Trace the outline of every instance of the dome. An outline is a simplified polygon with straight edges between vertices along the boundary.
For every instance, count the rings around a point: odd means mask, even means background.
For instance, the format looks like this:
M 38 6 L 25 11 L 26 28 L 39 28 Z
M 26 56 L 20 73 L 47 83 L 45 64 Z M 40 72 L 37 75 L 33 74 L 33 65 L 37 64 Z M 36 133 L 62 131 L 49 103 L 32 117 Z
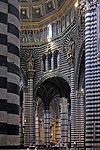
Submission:
M 29 22 L 29 21 L 33 22 L 37 22 L 43 20 L 43 19 L 49 17 L 47 16 L 51 16 L 52 19 L 52 16 L 58 16 L 59 14 L 60 9 L 63 8 L 61 12 L 64 11 L 66 10 L 64 10 L 67 5 L 70 5 L 70 3 L 74 3 L 70 0 L 21 0 L 20 4 L 21 10 L 21 14 L 20 12 L 21 18 L 21 22 Z

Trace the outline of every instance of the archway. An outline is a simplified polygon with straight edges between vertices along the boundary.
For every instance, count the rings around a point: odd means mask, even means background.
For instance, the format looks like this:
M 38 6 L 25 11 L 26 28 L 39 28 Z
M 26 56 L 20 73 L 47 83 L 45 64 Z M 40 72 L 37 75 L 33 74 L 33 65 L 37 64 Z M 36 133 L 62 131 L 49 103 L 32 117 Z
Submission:
M 60 77 L 57 77 L 53 76 L 55 77 L 50 77 L 42 82 L 38 87 L 36 93 L 35 98 L 39 100 L 37 100 L 37 108 L 36 108 L 38 124 L 38 129 L 36 128 L 37 131 L 36 132 L 38 133 L 36 137 L 37 141 L 37 143 L 44 143 L 48 145 L 51 143 L 56 143 L 57 141 L 62 142 L 65 144 L 65 148 L 70 140 L 70 103 L 71 105 L 70 96 L 70 87 L 67 81 L 64 79 Z M 64 133 L 64 132 L 66 133 L 66 139 Z M 67 127 L 69 127 L 69 129 L 68 131 Z M 66 130 L 64 131 L 64 128 L 66 128 Z M 69 108 L 68 110 L 68 106 L 69 104 Z M 63 122 L 65 121 L 66 123 Z M 68 125 L 69 122 L 69 126 Z M 62 127 L 63 125 L 63 129 Z M 69 131 L 69 135 L 68 134 Z M 42 138 L 41 136 L 42 134 Z M 41 138 L 38 138 L 39 137 Z

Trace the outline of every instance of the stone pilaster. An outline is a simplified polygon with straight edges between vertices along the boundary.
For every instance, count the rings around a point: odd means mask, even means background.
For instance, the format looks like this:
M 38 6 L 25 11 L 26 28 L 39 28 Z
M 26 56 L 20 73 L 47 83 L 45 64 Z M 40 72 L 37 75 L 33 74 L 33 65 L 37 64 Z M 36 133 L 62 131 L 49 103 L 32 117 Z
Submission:
M 45 110 L 44 113 L 44 143 L 47 145 L 51 144 L 50 143 L 50 111 L 49 110 Z
M 68 101 L 66 98 L 61 98 L 61 142 L 64 143 L 64 147 L 66 147 L 67 149 L 68 143 L 68 104 L 69 106 Z
M 76 137 L 77 147 L 82 148 L 84 148 L 84 141 L 85 143 L 84 139 L 85 137 L 84 138 L 85 133 L 84 135 L 85 129 L 85 102 L 84 95 L 84 91 L 82 88 L 81 91 L 76 91 Z
M 75 91 L 74 73 L 74 55 L 75 47 L 75 43 L 72 37 L 70 37 L 69 40 L 69 44 L 67 52 L 67 62 L 70 64 L 71 68 L 71 144 L 73 148 L 73 144 L 75 140 L 76 142 L 76 115 L 75 117 L 76 113 L 76 106 L 75 108 L 76 104 Z
M 74 80 L 74 67 L 72 64 L 71 71 L 71 144 L 72 148 L 73 146 L 74 141 L 76 141 L 76 106 L 75 108 L 76 104 L 75 91 L 75 87 L 74 83 L 75 85 Z
M 27 107 L 28 103 L 28 93 L 29 89 L 28 86 L 24 86 L 23 89 L 23 103 L 24 109 L 23 107 L 24 116 L 23 120 L 24 120 L 23 124 L 24 134 L 24 146 L 28 146 L 29 142 L 28 138 L 28 134 L 29 130 L 28 132 L 29 126 L 28 124 L 29 120 L 29 115 L 27 115 L 29 112 L 29 107 Z
M 27 75 L 28 73 L 28 85 L 27 89 L 25 86 L 24 91 L 24 128 L 25 126 L 24 133 L 24 146 L 29 146 L 31 142 L 34 142 L 35 140 L 35 110 L 33 102 L 33 79 L 35 70 L 28 70 Z
M 39 118 L 36 110 L 35 117 L 35 144 L 38 145 L 39 143 Z M 41 132 L 41 131 L 40 130 L 40 132 Z
M 100 72 L 100 67 L 97 60 L 99 59 L 99 30 L 98 33 L 98 41 L 97 38 L 97 20 L 98 18 L 98 23 L 100 18 L 97 17 L 97 10 L 99 11 L 99 1 L 98 4 L 98 10 L 97 7 L 97 1 L 93 0 L 91 1 L 84 1 L 85 3 L 85 42 L 85 88 L 86 92 L 85 96 L 86 106 L 86 138 L 85 142 L 86 146 L 86 150 L 88 150 L 93 149 L 91 150 L 99 149 L 100 145 L 100 138 L 98 135 L 99 130 L 100 126 L 100 118 L 98 114 L 100 113 L 98 104 L 100 103 L 100 82 L 100 76 L 99 78 Z M 99 16 L 99 12 L 98 13 Z M 99 23 L 98 24 L 99 26 Z

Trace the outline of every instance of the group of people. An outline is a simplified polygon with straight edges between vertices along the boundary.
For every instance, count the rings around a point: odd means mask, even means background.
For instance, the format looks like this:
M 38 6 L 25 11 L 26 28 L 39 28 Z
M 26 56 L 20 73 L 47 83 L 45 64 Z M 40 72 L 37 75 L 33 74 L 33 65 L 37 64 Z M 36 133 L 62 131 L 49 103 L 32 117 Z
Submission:
M 55 146 L 60 147 L 64 147 L 64 143 L 60 142 L 59 144 L 58 140 Z

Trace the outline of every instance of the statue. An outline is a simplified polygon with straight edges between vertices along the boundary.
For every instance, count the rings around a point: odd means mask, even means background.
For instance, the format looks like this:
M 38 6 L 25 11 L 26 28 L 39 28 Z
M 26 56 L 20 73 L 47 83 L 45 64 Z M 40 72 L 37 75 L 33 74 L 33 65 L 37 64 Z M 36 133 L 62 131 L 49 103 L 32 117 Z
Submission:
M 34 58 L 32 57 L 32 53 L 29 58 L 28 58 L 26 62 L 27 62 L 27 65 L 28 71 L 33 71 L 34 69 Z
M 67 59 L 73 57 L 74 57 L 74 53 L 75 43 L 72 38 L 73 37 L 70 37 L 69 42 L 69 44 L 67 54 Z

